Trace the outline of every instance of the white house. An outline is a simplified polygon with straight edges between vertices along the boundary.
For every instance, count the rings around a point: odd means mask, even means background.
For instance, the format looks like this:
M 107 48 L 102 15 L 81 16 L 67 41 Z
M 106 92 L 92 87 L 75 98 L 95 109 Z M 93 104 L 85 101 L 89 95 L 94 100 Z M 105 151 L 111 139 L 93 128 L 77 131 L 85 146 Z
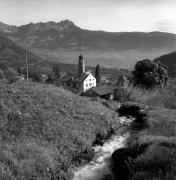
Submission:
M 96 79 L 90 72 L 89 75 L 88 73 L 86 77 L 82 82 L 82 89 L 84 93 L 86 91 L 93 87 L 96 87 Z

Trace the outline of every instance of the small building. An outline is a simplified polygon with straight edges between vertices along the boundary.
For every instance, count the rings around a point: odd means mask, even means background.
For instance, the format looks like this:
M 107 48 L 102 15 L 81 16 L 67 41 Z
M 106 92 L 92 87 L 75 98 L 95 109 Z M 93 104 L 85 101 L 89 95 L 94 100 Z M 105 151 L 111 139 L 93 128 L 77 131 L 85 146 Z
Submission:
M 110 86 L 102 86 L 98 87 L 94 87 L 92 88 L 88 91 L 87 91 L 85 95 L 93 97 L 100 97 L 104 99 L 112 99 L 110 100 L 114 99 L 115 88 Z
M 85 64 L 84 59 L 82 55 L 79 56 L 78 67 L 78 74 L 73 76 L 74 75 L 65 76 L 61 77 L 59 81 L 62 86 L 71 90 L 79 92 L 84 92 L 88 90 L 93 87 L 96 87 L 96 78 L 90 73 L 92 72 L 85 72 Z

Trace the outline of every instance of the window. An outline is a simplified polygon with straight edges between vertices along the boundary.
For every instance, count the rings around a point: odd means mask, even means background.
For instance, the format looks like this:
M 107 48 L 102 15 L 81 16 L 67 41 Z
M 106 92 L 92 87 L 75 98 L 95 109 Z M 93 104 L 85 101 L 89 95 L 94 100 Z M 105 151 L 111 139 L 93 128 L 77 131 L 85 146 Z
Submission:
M 92 83 L 89 83 L 89 86 L 92 86 Z
M 88 80 L 91 81 L 91 79 Z
M 88 87 L 88 84 L 86 84 L 86 87 Z

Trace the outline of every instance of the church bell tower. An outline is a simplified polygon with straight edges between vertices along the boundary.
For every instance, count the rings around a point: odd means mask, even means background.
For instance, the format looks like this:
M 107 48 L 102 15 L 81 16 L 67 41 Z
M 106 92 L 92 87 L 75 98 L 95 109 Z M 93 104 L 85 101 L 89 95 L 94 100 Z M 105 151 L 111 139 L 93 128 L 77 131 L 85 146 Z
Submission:
M 78 62 L 78 76 L 80 76 L 85 73 L 85 64 L 83 56 L 80 54 Z

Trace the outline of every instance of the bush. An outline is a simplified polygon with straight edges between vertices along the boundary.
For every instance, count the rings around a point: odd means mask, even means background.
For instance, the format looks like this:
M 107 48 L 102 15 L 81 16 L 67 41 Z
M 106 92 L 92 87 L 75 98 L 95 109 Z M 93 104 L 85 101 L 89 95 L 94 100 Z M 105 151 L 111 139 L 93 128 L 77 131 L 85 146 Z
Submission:
M 1 62 L 0 65 L 0 69 L 4 71 L 8 69 L 7 65 L 5 63 Z
M 147 115 L 145 111 L 141 109 L 142 108 L 138 105 L 134 103 L 124 103 L 124 105 L 123 103 L 119 109 L 117 109 L 117 113 L 118 112 L 120 116 L 131 116 L 135 118 L 135 119 L 131 124 L 131 129 L 137 130 L 141 130 L 147 127 L 148 126 L 147 121 Z
M 158 85 L 165 86 L 167 82 L 168 78 L 168 75 L 167 70 L 165 66 L 159 63 L 156 63 L 147 59 L 144 60 L 140 61 L 139 61 L 136 63 L 134 71 L 132 73 L 133 75 L 132 82 L 134 86 L 138 86 L 144 88 L 152 88 Z
M 9 83 L 12 83 L 16 81 L 17 72 L 12 68 L 10 66 L 5 72 L 5 76 Z
M 57 64 L 53 66 L 53 72 L 56 79 L 60 77 L 60 68 L 59 64 Z
M 140 106 L 135 103 L 124 103 L 120 106 L 121 107 L 117 109 L 117 113 L 118 112 L 120 116 L 131 116 L 136 117 L 138 114 L 140 110 Z
M 51 84 L 53 84 L 55 80 L 54 75 L 52 74 L 48 74 L 46 81 L 46 83 Z
M 38 82 L 42 82 L 42 78 L 41 73 L 36 71 L 37 72 L 32 72 L 34 73 L 30 75 L 30 79 L 31 77 L 33 81 Z
M 0 79 L 3 79 L 4 77 L 4 73 L 2 69 L 0 69 Z

